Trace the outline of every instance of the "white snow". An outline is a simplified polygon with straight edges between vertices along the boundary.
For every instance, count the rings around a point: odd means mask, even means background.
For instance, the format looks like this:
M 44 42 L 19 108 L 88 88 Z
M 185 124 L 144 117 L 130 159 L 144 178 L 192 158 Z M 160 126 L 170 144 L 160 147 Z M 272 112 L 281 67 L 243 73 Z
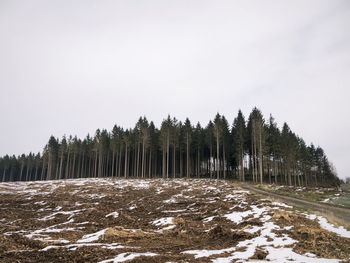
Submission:
M 261 230 L 262 228 L 263 230 L 263 227 L 257 226 L 253 226 L 253 227 L 245 229 L 244 230 L 244 231 L 252 234 Z
M 178 200 L 176 200 L 180 197 L 184 198 L 187 196 L 185 196 L 181 193 L 179 194 L 177 194 L 173 196 L 169 199 L 168 200 L 164 200 L 163 203 L 171 204 L 173 203 L 177 203 Z
M 161 212 L 166 213 L 178 213 L 187 212 L 187 209 L 181 209 L 179 210 L 164 210 Z
M 39 219 L 37 220 L 45 221 L 54 219 L 56 216 L 57 215 L 71 215 L 67 218 L 70 219 L 75 216 L 76 213 L 83 211 L 84 210 L 73 210 L 71 211 L 60 211 L 52 213 L 52 214 Z M 62 207 L 58 207 L 54 210 L 60 210 L 61 208 Z
M 40 250 L 42 251 L 46 251 L 50 249 L 54 249 L 65 248 L 71 250 L 75 250 L 80 247 L 89 246 L 99 246 L 103 248 L 110 249 L 115 249 L 128 248 L 117 243 L 112 243 L 108 244 L 104 243 L 80 243 L 78 244 L 73 244 L 60 246 L 54 245 L 48 246 Z
M 44 201 L 38 201 L 40 202 L 36 202 L 33 204 L 40 205 L 44 205 L 47 203 Z
M 65 225 L 71 223 L 75 222 L 73 221 L 75 220 L 71 219 L 69 221 L 62 223 L 53 225 L 46 228 L 36 230 L 31 232 L 32 231 L 25 231 L 23 230 L 19 232 L 24 233 L 29 233 L 24 235 L 26 237 L 35 240 L 46 242 L 65 243 L 69 243 L 69 241 L 63 239 L 55 240 L 50 237 L 47 233 L 56 233 L 72 231 L 76 231 L 84 227 L 78 227 L 74 228 L 70 227 L 64 228 L 56 228 L 59 226 Z M 10 235 L 15 232 L 12 232 L 8 233 L 3 233 L 6 234 L 10 234 Z
M 161 218 L 153 221 L 150 223 L 156 226 L 166 226 L 160 229 L 155 231 L 155 232 L 162 233 L 164 231 L 170 230 L 176 227 L 176 225 L 174 223 L 174 217 L 164 217 L 166 218 Z
M 170 225 L 174 223 L 174 217 L 164 217 L 166 218 L 161 218 L 151 222 L 153 225 L 160 226 Z
M 161 233 L 168 230 L 174 229 L 176 226 L 177 225 L 170 225 L 168 226 L 155 231 L 156 232 Z
M 284 234 L 282 234 L 282 237 L 276 235 L 273 231 L 276 230 L 281 230 L 281 228 L 277 225 L 272 222 L 265 222 L 262 227 L 253 227 L 244 231 L 254 233 L 258 231 L 261 231 L 259 236 L 249 240 L 245 240 L 238 243 L 237 248 L 247 248 L 243 251 L 237 251 L 232 254 L 228 257 L 223 257 L 212 260 L 212 262 L 217 263 L 229 263 L 235 260 L 240 260 L 237 262 L 262 262 L 260 261 L 249 260 L 249 258 L 253 256 L 257 247 L 263 247 L 268 253 L 266 258 L 269 262 L 288 263 L 292 261 L 298 262 L 313 263 L 335 263 L 340 261 L 336 259 L 315 258 L 312 254 L 301 255 L 292 251 L 292 248 L 286 248 L 283 246 L 288 246 L 298 242 Z M 290 226 L 284 228 L 282 229 L 290 228 Z
M 193 254 L 194 256 L 194 258 L 209 257 L 209 256 L 221 254 L 227 252 L 231 252 L 235 250 L 235 248 L 225 248 L 227 249 L 215 250 L 190 250 L 181 252 L 181 253 L 186 254 Z
M 292 248 L 275 248 L 270 247 L 266 248 L 269 254 L 267 255 L 266 259 L 267 259 L 271 262 L 276 262 L 280 263 L 284 262 L 289 263 L 295 261 L 293 262 L 318 263 L 337 263 L 341 260 L 333 259 L 319 258 L 315 258 L 315 255 L 311 254 L 312 253 L 308 254 L 301 255 L 296 253 L 292 251 Z
M 112 259 L 109 259 L 98 262 L 101 263 L 114 263 L 123 262 L 134 259 L 134 258 L 142 256 L 156 256 L 158 255 L 154 253 L 150 253 L 148 252 L 146 253 L 124 253 L 120 254 L 116 257 Z
M 45 236 L 41 238 L 40 237 L 32 238 L 34 240 L 45 242 L 60 243 L 69 243 L 69 241 L 64 239 L 59 239 L 57 240 L 49 238 L 51 237 Z
M 100 199 L 106 197 L 106 195 L 104 194 L 80 194 L 80 196 L 92 199 Z
M 218 258 L 212 261 L 218 263 L 230 262 L 233 260 L 243 259 L 246 260 L 253 256 L 257 247 L 265 246 L 273 247 L 277 247 L 290 245 L 296 242 L 294 239 L 292 239 L 286 235 L 282 235 L 282 237 L 278 237 L 272 230 L 278 230 L 281 228 L 272 222 L 265 222 L 263 226 L 258 229 L 253 229 L 261 231 L 259 236 L 252 239 L 245 240 L 238 243 L 236 247 L 239 248 L 247 248 L 243 251 L 238 251 L 234 252 L 231 256 L 223 258 Z
M 249 256 L 250 257 L 254 254 L 255 250 L 249 250 L 250 253 L 242 252 L 237 252 L 232 256 L 224 258 L 219 258 L 211 260 L 214 263 L 230 263 L 234 260 L 241 259 L 237 261 L 234 261 L 242 263 L 244 262 L 255 263 L 266 262 L 285 263 L 289 263 L 293 262 L 298 263 L 337 263 L 341 260 L 333 259 L 320 258 L 316 258 L 311 254 L 307 254 L 301 255 L 296 253 L 292 251 L 292 248 L 281 248 L 267 247 L 265 248 L 268 253 L 266 257 L 266 261 L 256 260 L 249 260 Z
M 243 212 L 233 212 L 229 214 L 224 215 L 224 217 L 225 217 L 230 220 L 237 224 L 238 224 L 246 217 L 247 217 L 252 214 L 252 211 L 245 211 Z
M 116 218 L 120 215 L 119 214 L 118 212 L 113 212 L 108 214 L 104 217 L 111 217 Z
M 131 211 L 137 208 L 136 204 L 131 205 L 128 209 L 130 211 Z
M 267 211 L 267 207 L 259 208 L 256 206 L 253 205 L 251 206 L 252 210 L 249 210 L 241 212 L 233 212 L 229 214 L 224 215 L 226 218 L 237 224 L 241 223 L 243 219 L 251 215 L 253 215 L 254 218 L 258 218 L 263 212 Z
M 293 207 L 280 202 L 272 202 L 272 205 L 283 207 L 288 208 L 293 208 Z
M 204 217 L 203 222 L 209 222 L 213 220 L 216 216 L 212 216 L 210 217 L 205 218 Z
M 87 221 L 86 221 L 85 222 L 75 223 L 78 225 L 83 225 L 91 223 Z
M 85 235 L 80 239 L 76 242 L 79 243 L 87 243 L 95 241 L 97 241 L 100 237 L 104 235 L 107 229 L 105 229 L 98 231 L 98 232 L 86 235 Z
M 343 226 L 337 227 L 336 227 L 332 224 L 328 222 L 326 218 L 312 214 L 308 215 L 309 214 L 304 214 L 308 219 L 313 220 L 318 220 L 318 222 L 322 228 L 328 231 L 335 233 L 341 237 L 350 238 L 350 231 L 346 230 Z
M 52 228 L 47 228 L 45 229 L 37 230 L 31 233 L 32 234 L 27 234 L 26 237 L 31 238 L 34 236 L 36 236 L 40 234 L 41 233 L 58 233 L 68 231 L 76 231 L 76 229 L 74 228 L 62 228 L 58 229 Z

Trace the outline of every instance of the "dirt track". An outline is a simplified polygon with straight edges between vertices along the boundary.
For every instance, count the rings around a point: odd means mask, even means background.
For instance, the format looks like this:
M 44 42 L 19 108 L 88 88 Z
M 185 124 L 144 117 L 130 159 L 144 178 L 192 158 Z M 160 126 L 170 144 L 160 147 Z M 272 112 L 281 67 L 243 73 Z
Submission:
M 317 211 L 331 220 L 338 224 L 343 225 L 350 226 L 350 209 L 348 208 L 338 206 L 329 204 L 309 201 L 296 198 L 288 196 L 282 196 L 282 195 L 260 189 L 257 188 L 251 185 L 241 185 L 241 187 L 245 189 L 259 194 L 266 197 L 267 196 L 295 206 L 301 207 L 305 209 Z
M 132 180 L 91 179 L 87 180 L 74 180 L 0 184 L 0 262 L 111 262 L 115 259 L 132 262 L 243 262 L 239 260 L 273 259 L 273 257 L 302 257 L 319 262 L 326 262 L 324 258 L 348 259 L 350 255 L 350 239 L 322 229 L 317 222 L 293 211 L 284 205 L 260 199 L 235 185 L 226 181 L 208 180 L 160 180 Z

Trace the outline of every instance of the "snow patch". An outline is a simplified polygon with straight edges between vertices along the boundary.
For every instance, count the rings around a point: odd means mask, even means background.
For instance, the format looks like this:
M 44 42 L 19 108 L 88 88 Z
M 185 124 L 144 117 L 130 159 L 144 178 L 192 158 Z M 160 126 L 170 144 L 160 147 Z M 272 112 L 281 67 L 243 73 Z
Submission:
M 213 255 L 216 255 L 221 254 L 227 252 L 231 252 L 235 250 L 235 248 L 225 248 L 227 249 L 215 250 L 191 250 L 180 252 L 183 254 L 193 254 L 195 259 L 203 257 L 209 257 Z
M 80 239 L 76 242 L 79 243 L 87 243 L 95 241 L 97 241 L 100 237 L 104 235 L 107 229 L 105 229 L 98 231 L 98 232 L 86 235 L 85 235 Z
M 153 225 L 158 226 L 162 226 L 174 224 L 174 217 L 164 217 L 166 218 L 161 218 L 151 222 Z
M 210 222 L 217 216 L 213 216 L 205 218 L 204 217 L 203 222 Z
M 56 249 L 65 248 L 73 251 L 80 247 L 93 246 L 99 246 L 106 249 L 115 249 L 128 248 L 117 243 L 106 244 L 104 243 L 82 243 L 80 244 L 73 244 L 60 246 L 54 245 L 48 246 L 40 250 L 42 251 L 46 251 L 52 249 Z
M 108 214 L 104 217 L 111 217 L 116 218 L 120 215 L 119 214 L 118 212 L 113 212 Z
M 312 214 L 308 215 L 309 214 L 304 214 L 308 219 L 313 220 L 317 220 L 320 226 L 324 229 L 331 232 L 335 233 L 341 237 L 350 238 L 350 231 L 346 230 L 343 226 L 337 227 L 336 227 L 332 224 L 328 222 L 326 218 Z
M 288 208 L 293 208 L 293 207 L 280 202 L 272 202 L 272 205 L 283 207 Z
M 229 214 L 224 215 L 226 218 L 237 224 L 241 223 L 243 219 L 251 215 L 253 215 L 254 218 L 259 218 L 262 214 L 263 212 L 267 211 L 267 207 L 259 208 L 256 206 L 251 206 L 252 210 L 250 210 L 242 212 L 233 212 Z
M 120 254 L 116 257 L 112 259 L 109 259 L 98 262 L 101 263 L 114 263 L 123 262 L 134 259 L 134 258 L 142 256 L 157 256 L 157 254 L 153 253 L 123 253 L 121 254 Z

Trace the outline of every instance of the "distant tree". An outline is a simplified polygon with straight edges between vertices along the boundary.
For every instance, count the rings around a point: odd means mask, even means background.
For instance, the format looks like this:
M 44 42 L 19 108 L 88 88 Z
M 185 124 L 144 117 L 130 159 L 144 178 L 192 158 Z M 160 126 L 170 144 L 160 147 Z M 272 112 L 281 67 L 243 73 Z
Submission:
M 55 174 L 55 171 L 58 154 L 58 140 L 56 140 L 54 136 L 51 136 L 48 143 L 48 164 L 47 177 L 46 175 L 47 180 L 51 180 L 56 178 L 54 178 Z
M 222 162 L 223 176 L 225 180 L 227 176 L 228 164 L 228 157 L 229 157 L 232 150 L 230 149 L 231 147 L 230 146 L 232 143 L 232 141 L 230 137 L 230 130 L 228 122 L 224 116 L 222 116 L 221 118 L 221 122 L 222 142 Z
M 187 117 L 184 124 L 185 137 L 186 143 L 186 177 L 190 177 L 190 171 L 191 167 L 190 160 L 190 151 L 192 136 L 192 126 L 190 121 Z
M 258 172 L 259 174 L 259 180 L 261 184 L 263 181 L 263 155 L 265 143 L 264 119 L 260 110 L 256 108 L 254 108 L 249 117 L 248 126 L 250 136 L 251 148 L 250 154 L 251 152 L 252 171 L 253 177 L 253 181 L 258 182 Z
M 214 137 L 214 125 L 212 121 L 209 121 L 209 122 L 205 130 L 205 141 L 208 147 L 209 151 L 208 161 L 208 165 L 209 175 L 211 179 L 213 176 L 212 172 L 213 170 L 212 164 L 214 159 L 213 154 L 213 147 L 215 138 Z
M 59 170 L 59 174 L 58 179 L 62 179 L 63 177 L 63 164 L 65 157 L 65 156 L 67 149 L 67 141 L 65 136 L 64 135 L 61 141 L 61 145 L 60 143 L 59 148 L 60 161 Z
M 220 176 L 220 142 L 222 134 L 222 126 L 221 117 L 219 113 L 217 113 L 214 120 L 214 135 L 216 139 L 216 162 L 214 162 L 215 164 L 216 176 L 218 180 Z
M 271 114 L 270 116 L 269 121 L 266 131 L 267 136 L 266 141 L 268 156 L 268 165 L 269 163 L 268 171 L 269 183 L 272 183 L 272 177 L 274 177 L 274 182 L 277 183 L 278 177 L 278 161 L 280 154 L 280 130 L 279 130 L 275 121 Z
M 237 116 L 234 120 L 232 129 L 233 145 L 233 151 L 235 159 L 237 160 L 236 165 L 238 166 L 239 174 L 239 178 L 241 181 L 245 181 L 244 161 L 245 153 L 246 128 L 245 119 L 240 109 Z

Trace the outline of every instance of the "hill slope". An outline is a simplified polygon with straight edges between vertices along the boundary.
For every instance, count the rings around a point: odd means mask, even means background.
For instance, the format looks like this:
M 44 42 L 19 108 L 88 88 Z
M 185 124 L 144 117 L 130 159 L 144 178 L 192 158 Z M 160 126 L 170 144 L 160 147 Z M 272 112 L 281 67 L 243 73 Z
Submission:
M 160 179 L 146 180 L 76 179 L 52 181 L 0 183 L 0 206 L 2 211 L 0 221 L 0 262 L 7 262 L 123 262 L 131 258 L 133 262 L 219 262 L 267 260 L 271 262 L 288 262 L 293 259 L 297 262 L 336 262 L 350 257 L 350 232 L 342 228 L 333 227 L 325 221 L 317 221 L 315 216 L 297 213 L 293 208 L 284 204 L 259 199 L 254 195 L 227 181 L 200 179 L 164 180 Z

